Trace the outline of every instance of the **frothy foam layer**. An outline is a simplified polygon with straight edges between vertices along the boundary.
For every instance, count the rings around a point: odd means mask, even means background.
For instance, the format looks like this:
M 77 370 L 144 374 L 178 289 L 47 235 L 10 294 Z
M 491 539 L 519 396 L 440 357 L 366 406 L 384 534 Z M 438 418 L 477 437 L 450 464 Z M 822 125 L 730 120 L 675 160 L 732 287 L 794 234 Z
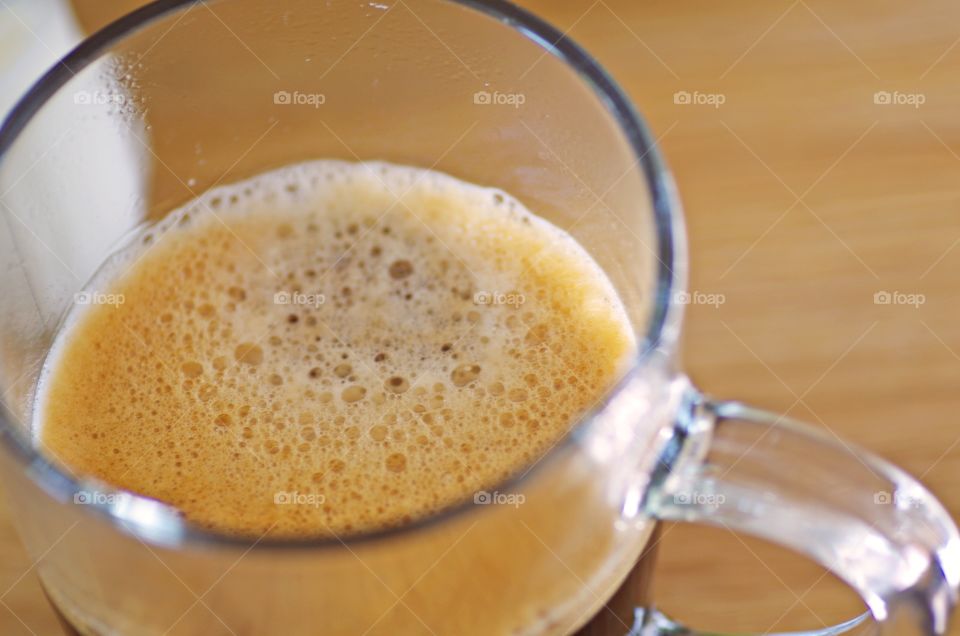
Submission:
M 548 451 L 609 388 L 635 347 L 631 329 L 609 281 L 573 238 L 536 216 L 502 191 L 477 187 L 437 173 L 390 165 L 322 161 L 292 166 L 210 192 L 173 214 L 112 260 L 93 285 L 119 302 L 87 306 L 69 321 L 50 358 L 38 399 L 39 442 L 73 470 L 174 505 L 197 524 L 229 533 L 303 536 L 353 533 L 404 524 L 492 487 Z

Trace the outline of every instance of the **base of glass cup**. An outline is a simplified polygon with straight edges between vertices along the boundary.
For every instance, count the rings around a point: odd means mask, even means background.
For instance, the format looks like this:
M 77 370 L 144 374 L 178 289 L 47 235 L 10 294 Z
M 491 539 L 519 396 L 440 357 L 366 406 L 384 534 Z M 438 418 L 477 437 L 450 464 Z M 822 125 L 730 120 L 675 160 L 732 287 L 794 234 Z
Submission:
M 573 636 L 624 636 L 635 633 L 638 627 L 638 609 L 648 606 L 652 601 L 652 586 L 657 552 L 656 547 L 659 542 L 661 525 L 657 524 L 637 562 L 618 589 L 593 618 L 578 631 Z
M 657 524 L 646 547 L 635 565 L 621 585 L 595 616 L 571 636 L 694 636 L 698 633 L 676 623 L 652 608 L 652 586 L 661 526 Z M 41 581 L 41 586 L 63 630 L 64 636 L 103 636 L 102 632 L 92 627 L 81 627 L 81 621 L 69 618 L 66 613 L 56 602 L 48 589 Z M 812 632 L 797 633 L 797 636 L 847 636 L 866 635 L 872 633 L 872 623 L 862 616 L 845 624 Z
M 54 600 L 47 588 L 41 580 L 40 585 L 63 631 L 65 636 L 101 636 L 97 632 L 88 629 L 81 631 L 79 624 L 69 619 Z
M 638 609 L 646 606 L 651 600 L 651 593 L 657 546 L 660 532 L 659 523 L 652 532 L 647 544 L 635 565 L 618 589 L 593 618 L 571 636 L 626 636 L 638 633 L 638 620 L 642 620 L 643 612 Z M 41 586 L 63 630 L 64 636 L 103 636 L 102 632 L 92 627 L 86 626 L 65 607 L 57 602 L 55 595 L 41 580 Z

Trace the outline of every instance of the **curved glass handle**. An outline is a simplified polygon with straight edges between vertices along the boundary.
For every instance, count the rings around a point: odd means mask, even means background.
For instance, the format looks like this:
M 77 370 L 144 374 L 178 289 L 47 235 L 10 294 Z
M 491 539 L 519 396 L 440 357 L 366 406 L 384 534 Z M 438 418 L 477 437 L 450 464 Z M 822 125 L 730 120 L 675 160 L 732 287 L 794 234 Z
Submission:
M 890 464 L 814 428 L 736 403 L 713 401 L 691 390 L 670 444 L 653 479 L 645 502 L 647 511 L 658 519 L 706 523 L 761 537 L 810 556 L 858 591 L 876 622 L 868 633 L 890 636 L 928 636 L 946 634 L 948 618 L 956 602 L 960 575 L 960 534 L 944 507 L 916 480 Z M 649 631 L 636 630 L 640 634 L 694 634 L 665 621 L 661 630 L 654 625 L 663 619 L 648 613 Z M 818 633 L 850 633 L 859 620 L 847 624 Z

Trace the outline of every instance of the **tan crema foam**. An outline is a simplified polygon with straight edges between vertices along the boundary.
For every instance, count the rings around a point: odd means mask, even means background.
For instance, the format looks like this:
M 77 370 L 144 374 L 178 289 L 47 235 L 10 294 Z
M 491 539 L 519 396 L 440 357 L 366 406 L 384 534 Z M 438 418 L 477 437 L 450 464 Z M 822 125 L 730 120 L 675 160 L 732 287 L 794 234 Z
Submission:
M 228 533 L 294 536 L 346 534 L 402 525 L 492 487 L 545 454 L 616 380 L 635 345 L 627 317 L 606 276 L 572 237 L 531 213 L 503 191 L 474 186 L 442 174 L 388 164 L 318 161 L 289 167 L 211 191 L 175 213 L 112 258 L 90 288 L 124 302 L 80 307 L 70 318 L 50 356 L 38 399 L 38 440 L 72 470 L 172 504 L 197 524 Z

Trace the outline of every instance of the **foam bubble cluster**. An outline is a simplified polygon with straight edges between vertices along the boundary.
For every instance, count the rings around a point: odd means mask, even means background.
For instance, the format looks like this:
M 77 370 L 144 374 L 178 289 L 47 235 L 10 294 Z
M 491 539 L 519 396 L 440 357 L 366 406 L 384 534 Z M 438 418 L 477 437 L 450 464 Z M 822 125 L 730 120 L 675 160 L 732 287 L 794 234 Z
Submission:
M 545 453 L 611 385 L 634 346 L 629 324 L 607 278 L 570 236 L 531 214 L 504 192 L 474 186 L 437 173 L 389 165 L 323 161 L 292 166 L 205 194 L 150 230 L 112 260 L 97 280 L 126 298 L 120 307 L 90 306 L 69 321 L 48 364 L 39 400 L 39 441 L 72 469 L 172 504 L 197 524 L 233 534 L 339 535 L 401 525 L 488 489 Z

